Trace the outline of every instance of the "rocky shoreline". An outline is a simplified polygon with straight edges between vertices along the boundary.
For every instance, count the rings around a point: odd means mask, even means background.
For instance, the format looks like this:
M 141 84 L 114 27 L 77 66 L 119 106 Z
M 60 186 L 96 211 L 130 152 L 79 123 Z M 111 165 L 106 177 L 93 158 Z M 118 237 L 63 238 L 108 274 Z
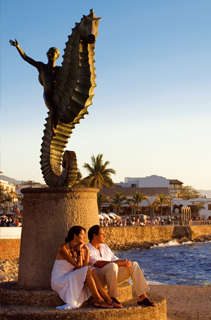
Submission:
M 123 244 L 119 244 L 111 242 L 107 242 L 107 243 L 112 250 L 117 251 L 123 251 L 135 249 L 149 249 L 160 244 L 164 244 L 170 242 L 170 241 L 174 241 L 178 243 L 190 242 L 190 239 L 182 237 L 180 239 L 176 239 L 164 240 L 164 239 L 149 241 L 143 241 L 139 243 L 137 242 Z M 0 282 L 17 281 L 18 279 L 19 259 L 14 259 L 8 260 L 0 260 Z M 203 235 L 195 238 L 192 242 L 202 242 L 211 241 L 211 234 L 207 235 Z
M 111 242 L 107 242 L 107 243 L 112 250 L 115 251 L 125 251 L 135 249 L 149 249 L 160 244 L 164 244 L 170 242 L 170 241 L 174 241 L 178 243 L 182 243 L 189 242 L 191 240 L 185 237 L 181 237 L 180 239 L 176 238 L 174 239 L 164 240 L 164 239 L 148 241 L 136 242 L 131 243 L 119 244 Z M 199 236 L 195 238 L 190 242 L 198 242 L 202 242 L 211 241 L 211 234 L 207 235 L 205 235 Z

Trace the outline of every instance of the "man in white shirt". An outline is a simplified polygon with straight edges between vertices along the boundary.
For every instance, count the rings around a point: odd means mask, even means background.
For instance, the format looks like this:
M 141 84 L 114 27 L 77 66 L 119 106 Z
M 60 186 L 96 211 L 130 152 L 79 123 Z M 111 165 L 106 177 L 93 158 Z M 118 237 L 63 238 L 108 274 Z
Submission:
M 111 298 L 115 302 L 120 304 L 116 298 L 118 295 L 118 284 L 122 283 L 131 278 L 135 288 L 138 298 L 138 305 L 156 306 L 156 304 L 152 302 L 147 298 L 146 293 L 149 289 L 145 279 L 141 270 L 137 262 L 132 262 L 126 259 L 119 260 L 105 243 L 104 245 L 105 235 L 102 227 L 98 225 L 95 225 L 90 228 L 88 232 L 88 236 L 90 241 L 87 245 L 89 249 L 89 263 L 94 266 L 97 272 L 99 278 L 104 286 L 107 286 L 108 290 L 108 294 Z

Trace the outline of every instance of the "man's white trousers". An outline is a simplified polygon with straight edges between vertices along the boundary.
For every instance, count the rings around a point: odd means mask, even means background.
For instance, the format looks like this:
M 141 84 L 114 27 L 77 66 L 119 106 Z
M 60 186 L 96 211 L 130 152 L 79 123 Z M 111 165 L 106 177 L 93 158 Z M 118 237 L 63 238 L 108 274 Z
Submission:
M 131 278 L 136 291 L 136 293 L 138 297 L 149 290 L 149 288 L 144 277 L 142 272 L 137 262 L 133 262 L 131 263 L 131 267 L 126 269 L 123 266 L 119 267 L 116 263 L 112 262 L 97 270 L 99 271 L 98 272 L 98 276 L 103 286 L 108 288 L 108 295 L 111 297 L 118 297 L 118 284 L 122 283 Z

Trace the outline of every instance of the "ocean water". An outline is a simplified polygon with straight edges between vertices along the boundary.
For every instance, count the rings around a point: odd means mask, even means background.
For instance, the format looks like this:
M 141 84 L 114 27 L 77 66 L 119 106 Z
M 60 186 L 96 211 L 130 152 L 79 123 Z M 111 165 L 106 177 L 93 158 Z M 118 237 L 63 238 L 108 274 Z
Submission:
M 199 286 L 211 286 L 211 241 L 196 243 L 188 242 L 180 244 L 174 241 L 165 244 L 161 244 L 150 249 L 138 249 L 126 251 L 115 251 L 115 255 L 120 259 L 127 259 L 138 262 L 146 279 L 148 284 L 184 285 Z

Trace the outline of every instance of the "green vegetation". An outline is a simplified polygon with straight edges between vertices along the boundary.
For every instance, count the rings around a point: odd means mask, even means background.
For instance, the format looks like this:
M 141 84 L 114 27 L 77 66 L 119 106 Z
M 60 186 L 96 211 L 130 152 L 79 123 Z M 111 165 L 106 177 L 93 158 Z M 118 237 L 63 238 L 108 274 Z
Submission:
M 110 202 L 107 197 L 103 194 L 102 193 L 98 193 L 97 198 L 97 200 L 99 212 L 101 212 L 103 202 L 104 203 L 108 203 Z
M 194 199 L 200 197 L 201 195 L 198 191 L 191 186 L 183 186 L 181 189 L 180 193 L 180 197 L 185 200 Z
M 160 215 L 162 216 L 163 209 L 163 205 L 168 204 L 169 204 L 169 197 L 165 195 L 163 194 L 164 193 L 160 194 L 156 200 L 153 202 L 155 203 L 153 203 L 157 211 L 158 207 L 162 208 L 161 209 L 161 211 Z
M 107 168 L 107 166 L 111 163 L 107 160 L 104 164 L 103 162 L 103 154 L 98 154 L 96 158 L 92 154 L 91 161 L 91 165 L 87 163 L 85 163 L 83 167 L 89 172 L 88 176 L 83 179 L 88 182 L 88 186 L 91 187 L 98 188 L 102 188 L 103 186 L 104 185 L 109 187 L 113 187 L 113 182 L 110 176 L 111 174 L 115 174 L 116 172 L 115 170 L 111 168 Z
M 127 203 L 128 201 L 127 197 L 122 194 L 122 192 L 115 192 L 115 196 L 110 198 L 111 200 L 111 205 L 116 208 L 117 208 L 117 214 L 119 214 L 119 212 L 122 208 L 123 204 Z
M 128 200 L 128 202 L 134 206 L 136 209 L 137 207 L 137 212 L 139 215 L 139 203 L 140 203 L 147 199 L 146 195 L 144 193 L 140 193 L 138 190 L 134 195 L 133 193 L 133 198 Z M 141 211 L 142 213 L 142 210 Z
M 5 191 L 0 188 L 0 208 L 1 212 L 5 215 L 7 212 L 9 208 L 10 203 L 14 201 L 15 198 L 17 198 L 17 194 L 15 192 L 11 192 Z
M 203 209 L 205 209 L 205 205 L 204 207 L 205 202 L 203 201 L 197 203 L 196 204 L 193 200 L 192 203 L 194 207 L 194 211 L 196 211 L 198 217 L 199 215 L 200 217 L 200 211 Z

